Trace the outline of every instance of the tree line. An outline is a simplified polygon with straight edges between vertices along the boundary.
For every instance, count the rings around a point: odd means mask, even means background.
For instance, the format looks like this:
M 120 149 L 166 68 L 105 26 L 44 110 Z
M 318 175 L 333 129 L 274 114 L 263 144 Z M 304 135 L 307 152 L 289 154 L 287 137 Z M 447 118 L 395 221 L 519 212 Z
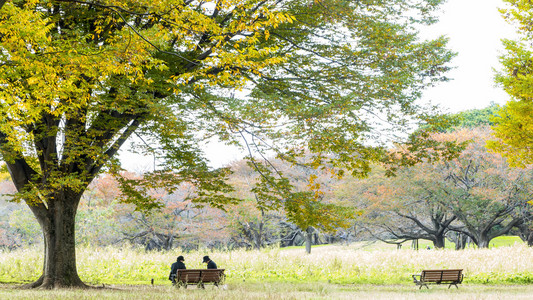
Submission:
M 241 201 L 219 209 L 194 203 L 195 186 L 183 183 L 170 194 L 164 189 L 151 189 L 150 194 L 161 202 L 161 209 L 148 212 L 136 210 L 135 206 L 121 201 L 119 184 L 113 176 L 106 174 L 95 179 L 83 196 L 78 215 L 76 231 L 77 243 L 99 246 L 123 244 L 134 244 L 149 250 L 168 250 L 177 247 L 187 250 L 202 247 L 229 249 L 244 247 L 257 249 L 274 245 L 281 247 L 306 244 L 309 252 L 311 245 L 366 240 L 378 240 L 398 244 L 413 240 L 424 239 L 432 241 L 436 248 L 444 248 L 447 240 L 454 242 L 456 249 L 463 249 L 469 241 L 480 247 L 487 247 L 493 238 L 508 234 L 519 235 L 529 246 L 533 245 L 533 171 L 531 167 L 513 169 L 504 157 L 486 147 L 487 143 L 495 138 L 489 126 L 497 107 L 493 105 L 485 109 L 468 111 L 455 116 L 460 120 L 457 127 L 433 134 L 430 138 L 442 142 L 466 143 L 464 150 L 454 159 L 420 163 L 399 168 L 393 176 L 388 176 L 385 164 L 375 165 L 367 178 L 348 176 L 332 179 L 327 169 L 321 170 L 292 165 L 276 159 L 269 159 L 270 163 L 291 180 L 291 184 L 303 191 L 308 190 L 310 185 L 317 187 L 321 203 L 329 204 L 346 210 L 340 227 L 330 223 L 331 218 L 313 214 L 307 217 L 315 219 L 314 224 L 299 224 L 283 210 L 266 207 L 254 189 L 255 183 L 261 180 L 261 174 L 246 160 L 236 161 L 230 165 L 232 172 L 228 182 L 235 188 L 228 196 Z M 39 241 L 39 228 L 28 212 L 11 204 L 0 217 L 5 225 L 0 235 L 2 246 L 10 248 L 29 245 Z M 15 190 L 5 180 L 2 189 L 4 193 Z M 141 174 L 129 173 L 122 176 L 129 178 L 141 177 Z M 404 151 L 399 145 L 396 150 Z

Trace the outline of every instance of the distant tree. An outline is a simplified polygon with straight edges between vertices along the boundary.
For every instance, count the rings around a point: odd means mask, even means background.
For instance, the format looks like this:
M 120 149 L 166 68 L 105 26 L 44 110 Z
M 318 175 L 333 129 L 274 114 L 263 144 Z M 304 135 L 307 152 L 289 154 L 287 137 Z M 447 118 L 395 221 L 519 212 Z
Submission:
M 481 128 L 469 131 L 461 130 L 441 138 L 468 139 L 472 141 L 460 157 L 439 167 L 447 184 L 444 190 L 446 197 L 442 199 L 442 203 L 451 209 L 456 217 L 463 225 L 465 229 L 455 228 L 453 229 L 468 235 L 480 247 L 488 247 L 490 240 L 498 236 L 506 234 L 514 227 L 522 222 L 522 218 L 514 214 L 519 208 L 531 200 L 532 194 L 531 185 L 533 178 L 530 171 L 510 168 L 506 160 L 497 153 L 489 153 L 485 147 L 486 142 L 492 138 L 490 130 Z
M 120 223 L 116 222 L 115 204 L 101 205 L 86 206 L 82 199 L 76 218 L 76 245 L 94 246 L 98 246 L 102 247 L 111 245 L 115 245 L 120 242 Z
M 295 166 L 279 161 L 272 160 L 265 164 L 251 163 L 261 175 L 258 182 L 252 189 L 256 196 L 260 206 L 270 210 L 282 210 L 288 222 L 292 223 L 302 230 L 305 240 L 306 253 L 310 253 L 313 242 L 313 238 L 317 233 L 317 229 L 326 232 L 333 232 L 341 228 L 349 227 L 357 211 L 353 207 L 344 205 L 335 199 L 327 197 L 326 191 L 332 188 L 332 176 L 327 170 L 319 170 L 302 165 Z
M 457 127 L 469 128 L 473 129 L 474 128 L 485 126 L 490 126 L 494 125 L 493 120 L 497 115 L 499 108 L 498 104 L 492 103 L 487 107 L 482 109 L 473 109 L 460 112 L 454 115 L 458 120 Z
M 232 172 L 229 182 L 236 190 L 231 194 L 237 198 L 242 199 L 241 203 L 228 208 L 226 215 L 230 223 L 230 227 L 233 231 L 232 238 L 232 247 L 237 246 L 245 246 L 251 248 L 259 249 L 268 244 L 280 242 L 276 231 L 279 231 L 273 223 L 275 218 L 271 218 L 276 212 L 267 211 L 255 194 L 251 190 L 259 175 L 255 170 L 248 165 L 245 160 L 239 160 L 230 165 Z
M 518 234 L 521 239 L 529 245 L 527 246 L 533 246 L 533 216 L 532 207 L 531 203 L 526 203 L 518 213 L 520 219 L 521 217 L 521 222 L 515 226 L 518 230 Z
M 446 235 L 450 231 L 449 227 L 456 218 L 450 209 L 441 202 L 444 195 L 442 189 L 442 182 L 438 180 L 442 175 L 430 164 L 420 164 L 413 167 L 403 168 L 398 171 L 395 177 L 385 178 L 382 173 L 373 175 L 369 180 L 364 180 L 358 184 L 364 186 L 364 191 L 361 196 L 364 200 L 359 200 L 366 202 L 364 213 L 359 221 L 376 237 L 387 242 L 401 243 L 405 241 L 423 239 L 432 241 L 435 248 L 444 248 Z
M 256 206 L 257 199 L 245 199 L 240 204 L 229 207 L 225 215 L 228 220 L 231 231 L 231 241 L 229 246 L 232 248 L 239 247 L 243 247 L 256 249 L 260 249 L 266 246 L 280 244 L 281 240 L 280 233 L 281 230 L 279 222 L 285 220 L 281 212 L 267 211 Z
M 39 225 L 36 221 L 31 212 L 26 208 L 22 207 L 13 211 L 12 211 L 9 217 L 9 229 L 13 232 L 12 237 L 20 246 L 28 246 L 33 245 L 40 242 L 39 240 L 40 234 L 39 236 L 40 230 Z

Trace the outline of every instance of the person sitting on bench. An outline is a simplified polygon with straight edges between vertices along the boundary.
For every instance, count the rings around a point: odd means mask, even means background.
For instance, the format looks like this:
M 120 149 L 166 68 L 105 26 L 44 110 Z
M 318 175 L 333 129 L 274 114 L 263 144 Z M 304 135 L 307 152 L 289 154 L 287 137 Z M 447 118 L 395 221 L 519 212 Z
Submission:
M 217 266 L 214 261 L 213 261 L 208 257 L 210 256 L 204 256 L 203 259 L 203 263 L 207 263 L 207 269 L 217 269 Z
M 186 269 L 186 267 L 184 263 L 184 257 L 182 256 L 178 256 L 177 259 L 177 261 L 172 264 L 171 267 L 170 275 L 169 276 L 169 280 L 171 280 L 174 284 L 176 275 L 178 269 Z

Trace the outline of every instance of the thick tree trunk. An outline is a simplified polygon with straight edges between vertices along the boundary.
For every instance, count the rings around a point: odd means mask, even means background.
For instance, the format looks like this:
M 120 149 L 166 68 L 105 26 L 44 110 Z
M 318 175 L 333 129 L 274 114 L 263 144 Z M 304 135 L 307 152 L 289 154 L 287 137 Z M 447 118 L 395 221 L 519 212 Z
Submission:
M 435 240 L 433 242 L 435 248 L 437 249 L 441 249 L 445 248 L 445 236 L 443 235 L 435 235 Z
M 479 239 L 477 245 L 480 248 L 488 248 L 490 243 L 490 240 L 483 238 L 485 239 Z
M 517 226 L 517 227 L 519 230 L 519 235 L 522 240 L 527 243 L 529 247 L 533 246 L 533 231 L 529 223 L 523 223 Z
M 484 232 L 481 232 L 473 237 L 474 242 L 478 247 L 479 248 L 488 248 L 490 243 L 490 239 L 491 241 L 492 239 L 489 235 Z
M 79 199 L 65 197 L 60 195 L 50 202 L 46 215 L 36 215 L 43 231 L 44 243 L 44 263 L 42 276 L 35 282 L 26 286 L 31 288 L 35 287 L 51 289 L 52 288 L 77 287 L 87 287 L 81 280 L 78 275 L 76 265 L 75 242 L 75 216 Z
M 527 245 L 531 247 L 533 246 L 533 234 L 529 234 L 526 241 L 527 241 Z

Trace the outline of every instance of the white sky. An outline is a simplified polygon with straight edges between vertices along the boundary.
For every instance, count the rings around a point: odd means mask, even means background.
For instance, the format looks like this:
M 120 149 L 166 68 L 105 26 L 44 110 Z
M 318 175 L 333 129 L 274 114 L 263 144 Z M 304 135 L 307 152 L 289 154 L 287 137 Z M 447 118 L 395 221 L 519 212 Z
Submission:
M 423 31 L 425 37 L 444 35 L 450 39 L 448 47 L 458 54 L 451 63 L 455 68 L 446 75 L 453 79 L 425 92 L 423 100 L 430 100 L 443 106 L 453 112 L 476 108 L 483 108 L 489 105 L 491 101 L 501 104 L 505 103 L 509 98 L 501 88 L 496 87 L 493 80 L 494 74 L 493 68 L 498 69 L 499 65 L 498 56 L 503 53 L 502 38 L 516 38 L 515 29 L 502 18 L 497 8 L 505 7 L 501 0 L 449 0 L 443 6 L 439 23 L 432 26 L 428 32 Z
M 501 0 L 449 0 L 442 7 L 440 14 L 440 22 L 423 31 L 421 36 L 428 38 L 444 35 L 450 38 L 448 47 L 459 54 L 453 59 L 452 64 L 455 68 L 447 74 L 451 81 L 443 83 L 426 91 L 422 100 L 429 103 L 439 104 L 450 112 L 456 112 L 469 109 L 483 108 L 489 105 L 492 101 L 503 105 L 509 98 L 501 88 L 496 87 L 493 80 L 494 74 L 493 68 L 499 68 L 498 56 L 503 53 L 502 38 L 512 38 L 516 36 L 514 28 L 504 21 L 496 8 L 505 6 Z M 206 155 L 212 161 L 212 165 L 217 167 L 241 158 L 244 154 L 235 149 L 214 143 L 206 147 Z M 126 168 L 135 171 L 153 169 L 153 159 L 127 155 L 123 151 L 121 157 Z

